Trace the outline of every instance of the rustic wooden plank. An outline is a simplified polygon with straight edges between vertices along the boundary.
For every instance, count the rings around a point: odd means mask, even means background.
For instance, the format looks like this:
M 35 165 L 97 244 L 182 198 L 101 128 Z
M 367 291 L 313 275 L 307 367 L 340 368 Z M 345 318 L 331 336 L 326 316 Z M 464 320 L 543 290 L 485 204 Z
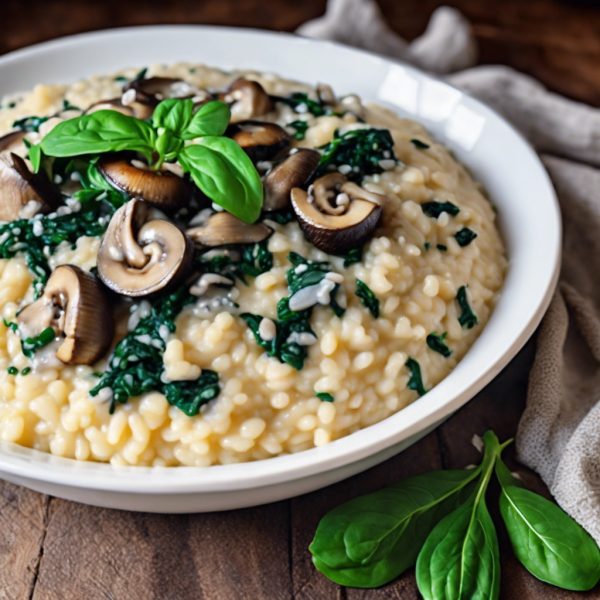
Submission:
M 327 579 L 314 568 L 308 549 L 319 521 L 324 514 L 339 504 L 357 496 L 371 492 L 423 471 L 440 468 L 441 464 L 435 434 L 432 433 L 401 454 L 357 476 L 313 493 L 296 498 L 291 501 L 291 514 L 292 534 L 291 545 L 293 589 L 293 599 L 318 600 L 325 598 L 356 600 L 363 598 L 411 598 L 407 591 L 411 594 L 415 593 L 414 577 L 410 572 L 399 580 L 380 590 L 368 590 L 348 589 L 344 590 Z
M 290 586 L 289 560 L 287 547 L 288 531 L 288 506 L 285 502 L 256 508 L 222 513 L 187 515 L 154 515 L 97 508 L 57 499 L 52 503 L 42 559 L 33 596 L 34 600 L 62 600 L 66 598 L 83 598 L 87 600 L 128 598 L 194 600 L 228 600 L 247 597 L 255 599 L 282 600 L 289 598 Z
M 20 600 L 30 597 L 38 573 L 38 569 L 46 527 L 46 522 L 50 498 L 46 496 L 0 480 L 0 600 Z

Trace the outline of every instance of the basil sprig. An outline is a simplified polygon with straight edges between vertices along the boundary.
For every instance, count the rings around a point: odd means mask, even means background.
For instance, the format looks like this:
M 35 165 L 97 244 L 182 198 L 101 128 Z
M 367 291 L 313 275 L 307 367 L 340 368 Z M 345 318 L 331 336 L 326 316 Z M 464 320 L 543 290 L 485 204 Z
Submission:
M 342 585 L 365 588 L 378 587 L 387 583 L 415 564 L 418 589 L 425 600 L 498 600 L 500 585 L 500 567 L 497 535 L 486 505 L 486 491 L 494 472 L 501 483 L 500 509 L 516 556 L 533 575 L 544 581 L 569 590 L 590 590 L 600 579 L 600 550 L 589 534 L 555 504 L 521 486 L 501 460 L 501 453 L 510 441 L 501 445 L 493 433 L 489 430 L 483 437 L 485 450 L 482 464 L 471 470 L 434 472 L 413 477 L 374 493 L 356 498 L 337 507 L 322 518 L 310 548 L 316 568 L 333 581 Z
M 150 123 L 112 110 L 99 111 L 61 122 L 44 137 L 40 144 L 41 153 L 53 157 L 72 157 L 84 155 L 97 155 L 109 152 L 132 151 L 141 153 L 152 167 L 158 169 L 164 161 L 178 161 L 183 169 L 206 196 L 229 212 L 246 222 L 252 223 L 259 217 L 263 199 L 263 189 L 259 174 L 248 156 L 233 140 L 223 137 L 230 118 L 230 109 L 225 103 L 218 101 L 208 103 L 194 113 L 193 101 L 189 99 L 166 99 L 157 106 Z M 35 160 L 38 168 L 41 159 Z

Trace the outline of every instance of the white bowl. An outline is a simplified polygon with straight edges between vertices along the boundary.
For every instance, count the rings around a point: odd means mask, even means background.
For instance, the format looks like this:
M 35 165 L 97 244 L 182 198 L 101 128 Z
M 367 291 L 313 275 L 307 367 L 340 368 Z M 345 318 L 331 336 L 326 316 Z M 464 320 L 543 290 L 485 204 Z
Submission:
M 535 152 L 519 134 L 493 111 L 462 92 L 411 67 L 341 45 L 270 32 L 198 26 L 161 26 L 111 30 L 64 38 L 0 57 L 0 95 L 31 88 L 38 83 L 70 82 L 98 73 L 107 73 L 128 66 L 143 66 L 156 62 L 196 61 L 223 68 L 246 68 L 268 71 L 304 82 L 328 82 L 338 94 L 357 93 L 364 99 L 376 101 L 424 124 L 437 139 L 449 146 L 479 181 L 483 182 L 498 210 L 500 224 L 511 265 L 497 307 L 482 334 L 453 372 L 430 392 L 400 412 L 379 423 L 324 446 L 295 454 L 249 463 L 201 468 L 189 467 L 165 468 L 125 467 L 63 459 L 7 443 L 0 444 L 0 477 L 44 493 L 105 507 L 169 513 L 223 510 L 271 502 L 317 489 L 364 470 L 405 449 L 462 406 L 498 374 L 532 334 L 549 303 L 558 276 L 561 230 L 559 209 L 551 183 Z

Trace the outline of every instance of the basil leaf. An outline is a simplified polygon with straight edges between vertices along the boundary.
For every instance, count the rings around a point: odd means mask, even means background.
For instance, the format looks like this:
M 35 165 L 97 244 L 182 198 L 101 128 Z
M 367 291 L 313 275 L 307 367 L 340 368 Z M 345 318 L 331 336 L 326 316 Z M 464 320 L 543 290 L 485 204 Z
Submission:
M 42 151 L 40 145 L 32 145 L 28 140 L 24 139 L 23 141 L 28 149 L 28 156 L 33 168 L 33 173 L 38 173 L 40 169 L 42 160 Z
M 600 551 L 595 541 L 582 527 L 554 503 L 535 493 L 522 487 L 512 476 L 504 464 L 498 459 L 496 463 L 496 472 L 502 487 L 500 499 L 500 510 L 510 538 L 514 553 L 527 570 L 540 580 L 568 590 L 583 591 L 592 589 L 600 579 Z
M 496 532 L 485 502 L 485 495 L 496 459 L 502 450 L 495 435 L 489 432 L 484 435 L 485 453 L 480 469 L 481 478 L 475 491 L 467 502 L 439 522 L 428 537 L 417 559 L 416 572 L 417 584 L 420 592 L 425 600 L 497 600 L 499 595 L 500 577 L 499 549 Z
M 188 127 L 192 119 L 193 103 L 192 99 L 166 99 L 159 103 L 152 116 L 152 123 L 154 128 L 164 128 L 168 129 L 175 134 L 180 137 Z
M 256 221 L 260 215 L 263 199 L 263 189 L 261 179 L 252 162 L 238 144 L 229 138 L 207 136 L 200 139 L 198 143 L 185 147 L 179 155 L 178 159 L 184 171 L 188 172 L 200 190 L 216 203 L 235 216 L 248 223 Z
M 140 152 L 150 161 L 154 150 L 155 133 L 151 126 L 144 121 L 124 115 L 116 111 L 110 110 L 102 110 L 93 113 L 61 122 L 43 138 L 40 145 L 42 150 L 47 156 L 60 157 L 85 155 L 127 150 Z
M 190 140 L 198 137 L 209 136 L 219 136 L 223 135 L 228 125 L 231 114 L 228 105 L 221 101 L 212 101 L 201 107 L 193 116 L 185 131 L 182 132 L 180 137 L 185 140 Z
M 468 470 L 440 471 L 411 477 L 401 483 L 387 487 L 374 493 L 356 498 L 339 506 L 331 511 L 321 520 L 310 548 L 316 568 L 336 583 L 356 587 L 377 587 L 389 582 L 415 563 L 418 552 L 432 528 L 471 494 L 475 485 L 474 480 L 480 475 L 480 469 Z

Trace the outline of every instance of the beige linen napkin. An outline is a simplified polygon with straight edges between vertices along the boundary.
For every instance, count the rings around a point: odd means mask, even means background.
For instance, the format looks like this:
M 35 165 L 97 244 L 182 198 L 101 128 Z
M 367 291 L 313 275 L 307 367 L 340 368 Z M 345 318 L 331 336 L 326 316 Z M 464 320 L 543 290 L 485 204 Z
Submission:
M 331 39 L 361 47 L 409 62 L 438 74 L 492 106 L 518 127 L 539 152 L 558 193 L 564 222 L 564 249 L 560 282 L 538 334 L 536 355 L 529 381 L 527 406 L 520 423 L 517 438 L 519 460 L 539 473 L 560 505 L 587 529 L 600 544 L 600 369 L 600 168 L 600 131 L 600 111 L 549 92 L 537 81 L 507 67 L 498 66 L 472 67 L 476 61 L 476 48 L 469 24 L 455 9 L 443 7 L 435 11 L 423 36 L 408 44 L 389 29 L 373 0 L 329 0 L 326 16 L 303 25 L 298 32 L 304 35 Z

